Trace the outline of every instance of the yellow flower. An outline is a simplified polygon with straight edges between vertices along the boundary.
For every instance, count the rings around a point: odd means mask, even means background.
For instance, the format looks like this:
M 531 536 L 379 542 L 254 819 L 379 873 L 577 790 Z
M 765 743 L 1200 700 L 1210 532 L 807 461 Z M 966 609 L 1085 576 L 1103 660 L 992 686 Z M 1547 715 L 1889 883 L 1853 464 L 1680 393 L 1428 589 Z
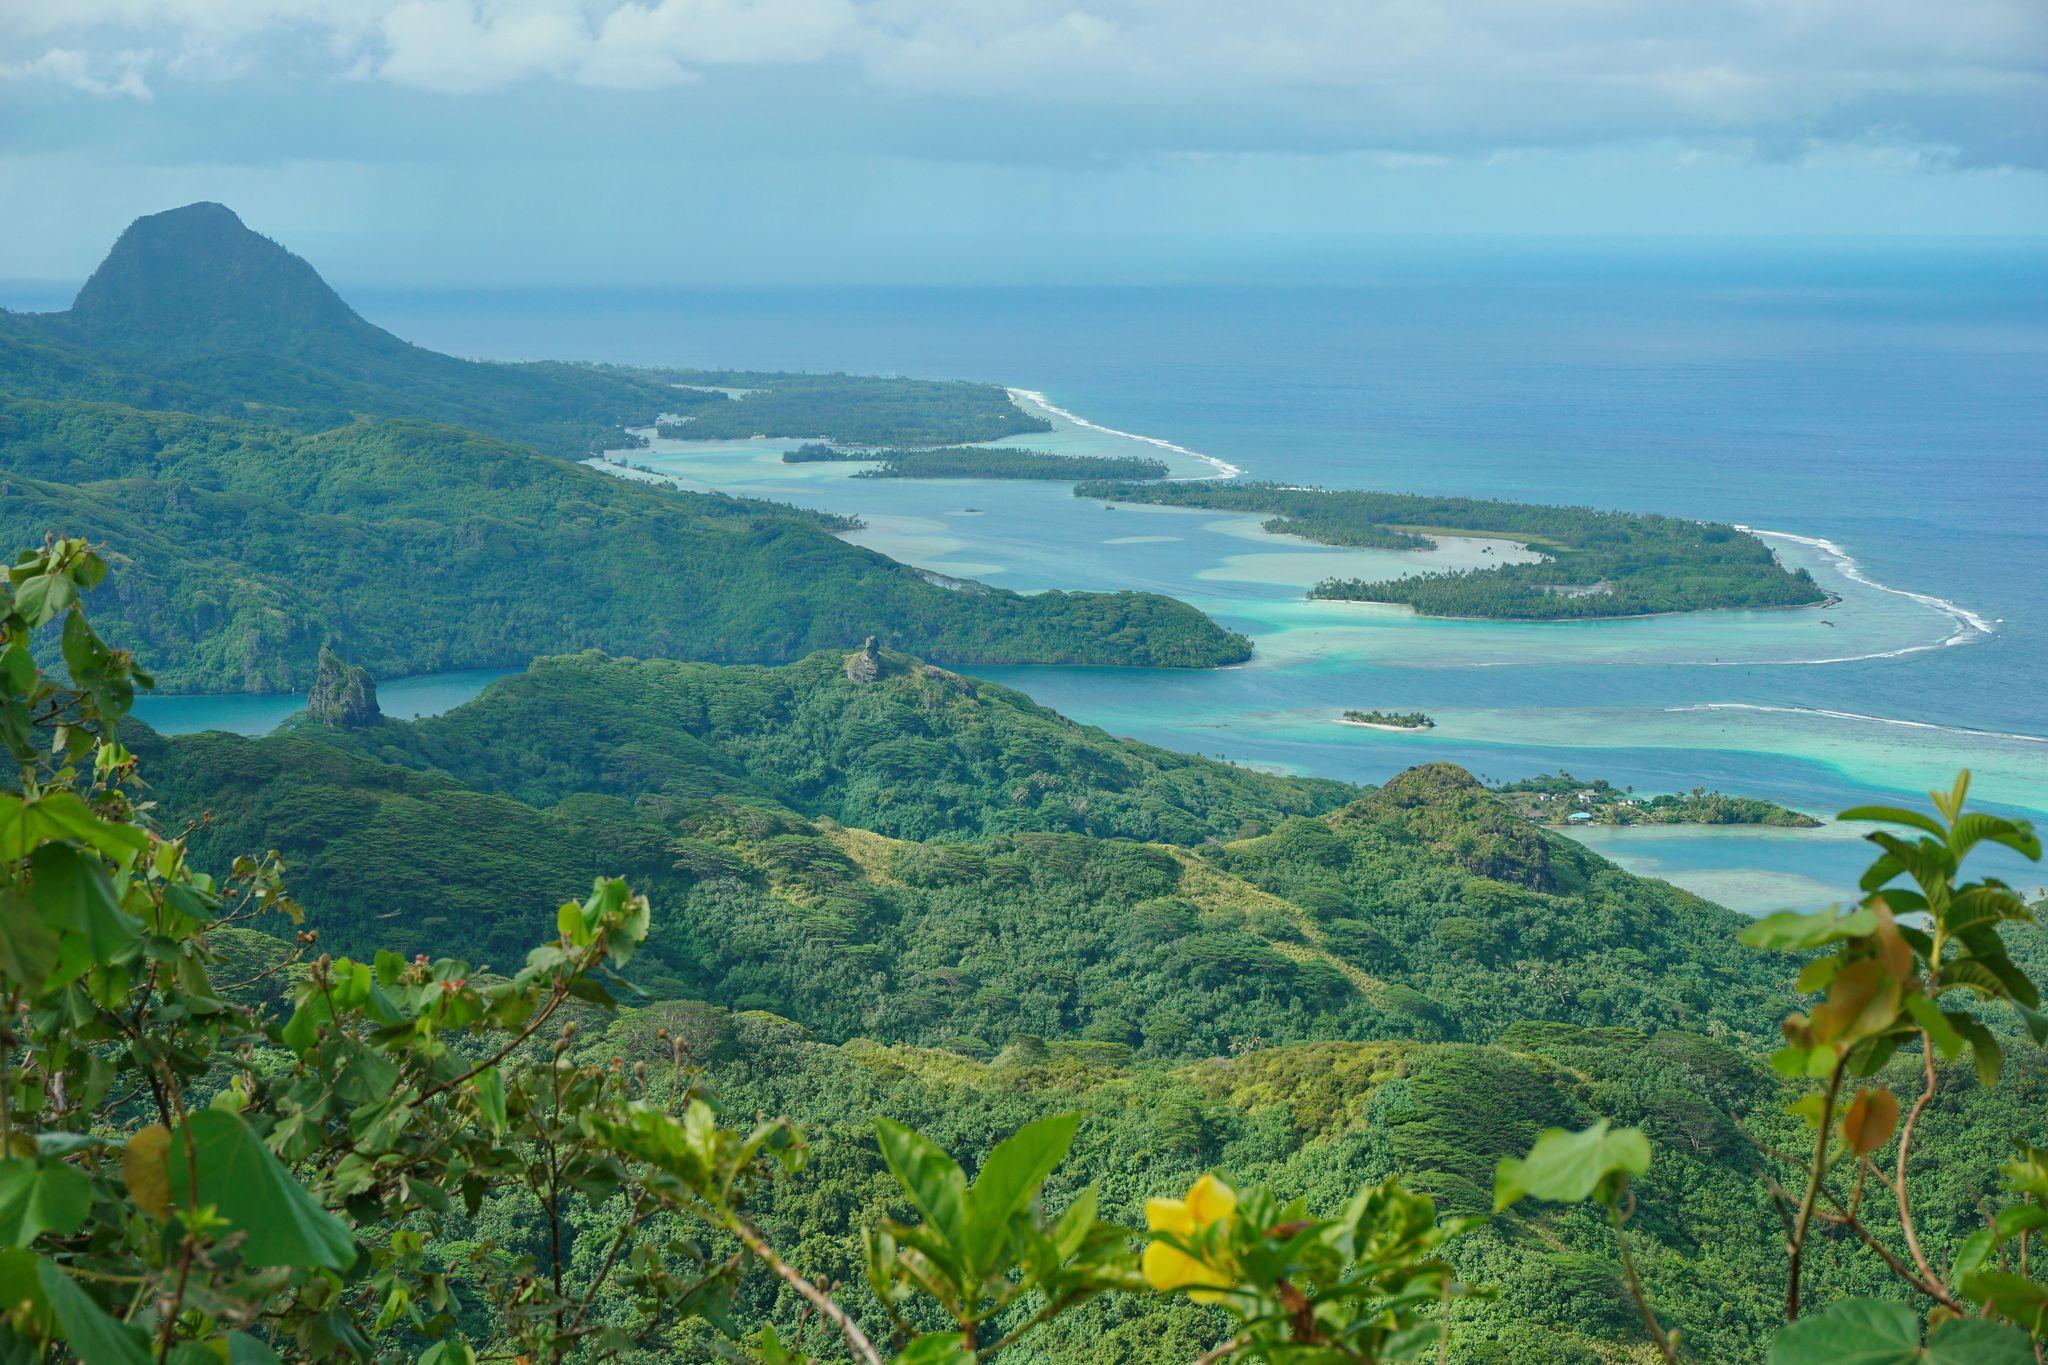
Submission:
M 1228 1186 L 1208 1174 L 1195 1181 L 1184 1199 L 1151 1199 L 1146 1202 L 1148 1229 L 1192 1238 L 1215 1223 L 1228 1223 L 1235 1215 L 1237 1197 Z M 1231 1275 L 1161 1240 L 1148 1243 L 1141 1261 L 1144 1277 L 1155 1289 L 1165 1292 L 1186 1288 L 1193 1302 L 1218 1303 L 1226 1296 L 1214 1291 L 1227 1288 L 1234 1282 Z

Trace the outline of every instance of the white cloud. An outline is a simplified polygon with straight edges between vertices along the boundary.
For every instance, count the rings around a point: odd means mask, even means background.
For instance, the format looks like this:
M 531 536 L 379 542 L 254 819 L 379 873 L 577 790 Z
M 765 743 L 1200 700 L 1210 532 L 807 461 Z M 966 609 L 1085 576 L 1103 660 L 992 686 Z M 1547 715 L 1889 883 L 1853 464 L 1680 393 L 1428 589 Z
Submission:
M 456 93 L 498 88 L 522 80 L 571 74 L 588 42 L 588 31 L 580 15 L 552 6 L 475 6 L 467 0 L 406 0 L 382 17 L 378 30 L 387 53 L 375 69 L 385 78 L 401 84 Z
M 71 48 L 50 48 L 32 60 L 15 63 L 0 62 L 0 81 L 46 81 L 103 98 L 123 97 L 147 101 L 153 96 L 143 73 L 151 61 L 151 53 L 130 51 L 95 54 Z
M 0 0 L 0 52 L 37 51 L 0 68 L 7 79 L 50 79 L 97 93 L 142 94 L 152 73 L 235 77 L 265 45 L 312 37 L 332 72 L 455 94 L 547 81 L 629 88 L 675 86 L 713 67 L 836 64 L 885 92 L 1066 111 L 1103 111 L 1190 129 L 1194 147 L 1363 147 L 1428 155 L 1645 138 L 1751 138 L 1776 147 L 1886 135 L 1952 149 L 1962 160 L 2048 162 L 2048 5 L 2041 0 L 1410 0 L 798 0 L 62 0 Z

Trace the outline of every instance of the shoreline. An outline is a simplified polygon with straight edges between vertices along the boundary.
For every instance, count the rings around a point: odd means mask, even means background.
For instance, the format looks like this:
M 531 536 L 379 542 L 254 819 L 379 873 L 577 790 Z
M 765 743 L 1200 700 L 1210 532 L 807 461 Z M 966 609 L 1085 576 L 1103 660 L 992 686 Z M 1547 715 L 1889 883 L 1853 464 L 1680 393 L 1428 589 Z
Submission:
M 1336 717 L 1333 723 L 1355 728 L 1364 728 L 1395 733 L 1412 734 L 1426 733 L 1436 728 L 1432 725 L 1424 726 L 1407 726 L 1384 723 L 1352 720 L 1344 717 Z
M 1762 538 L 1788 541 L 1820 552 L 1842 576 L 1874 590 L 1905 598 L 1946 616 L 1956 628 L 1941 641 L 1874 653 L 1781 661 L 1788 665 L 1816 666 L 1901 656 L 1976 643 L 1995 634 L 1998 623 L 1948 599 L 1880 583 L 1862 573 L 1860 563 L 1837 543 L 1826 538 L 1758 528 L 1744 523 L 1731 523 L 1737 531 Z M 1428 620 L 1490 624 L 1567 625 L 1701 615 L 1717 611 L 1783 611 L 1833 607 L 1845 601 L 1841 593 L 1824 590 L 1823 600 L 1813 603 L 1736 606 L 1592 616 L 1535 617 L 1438 615 L 1420 612 L 1409 603 L 1360 598 L 1320 598 L 1304 595 L 1304 600 L 1405 607 L 1413 618 Z M 1106 426 L 1052 402 L 1044 391 L 1005 385 L 1013 402 L 1029 405 L 1085 429 L 1145 444 L 1201 463 L 1217 471 L 1213 474 L 1163 482 L 1240 478 L 1247 472 L 1244 468 L 1170 440 Z M 633 477 L 638 472 L 608 464 L 601 455 L 583 462 L 615 476 Z M 1323 549 L 1345 550 L 1289 531 L 1269 534 Z M 675 475 L 648 471 L 639 478 L 680 488 Z M 1496 539 L 1528 547 L 1507 537 L 1475 532 L 1468 539 Z M 1427 533 L 1432 541 L 1457 536 L 1455 531 Z M 1720 660 L 1701 660 L 1702 666 L 1723 666 Z
M 1426 620 L 1454 621 L 1490 624 L 1535 624 L 1550 625 L 1591 624 L 1609 621 L 1645 620 L 1679 616 L 1698 616 L 1717 611 L 1790 611 L 1826 608 L 1838 605 L 1844 600 L 1839 594 L 1827 593 L 1823 601 L 1809 603 L 1697 608 L 1598 616 L 1542 617 L 1502 616 L 1458 616 L 1421 612 L 1409 603 L 1382 599 L 1303 596 L 1305 601 L 1393 607 L 1405 607 L 1410 615 Z
M 1218 471 L 1202 479 L 1225 479 L 1241 477 L 1245 470 L 1225 460 L 1199 452 L 1165 439 L 1109 427 L 1082 417 L 1051 402 L 1043 391 L 1014 387 L 1006 387 L 1013 403 L 1022 400 L 1082 428 L 1143 443 L 1202 462 Z

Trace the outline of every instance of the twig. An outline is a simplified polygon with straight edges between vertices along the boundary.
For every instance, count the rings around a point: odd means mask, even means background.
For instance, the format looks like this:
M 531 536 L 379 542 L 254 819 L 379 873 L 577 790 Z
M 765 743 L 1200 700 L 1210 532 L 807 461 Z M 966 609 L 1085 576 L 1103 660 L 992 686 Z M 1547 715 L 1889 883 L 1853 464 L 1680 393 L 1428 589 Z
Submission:
M 733 1216 L 726 1220 L 729 1230 L 757 1257 L 821 1314 L 837 1326 L 857 1358 L 869 1365 L 883 1365 L 882 1357 L 859 1327 L 839 1304 L 779 1257 L 768 1244 L 763 1234 L 740 1218 Z
M 558 980 L 549 998 L 524 1028 L 505 1046 L 456 1077 L 427 1087 L 409 1103 L 416 1105 L 463 1084 L 503 1060 L 534 1034 L 569 995 L 568 981 L 578 976 L 594 962 L 596 953 L 586 953 L 586 958 L 573 964 L 567 976 Z M 592 949 L 600 948 L 605 940 L 598 939 Z
M 1646 1330 L 1668 1365 L 1681 1365 L 1676 1345 L 1657 1319 L 1641 1283 L 1627 1236 L 1621 1225 L 1632 1215 L 1635 1205 L 1634 1193 L 1626 1191 L 1626 1205 L 1614 1211 L 1614 1230 L 1629 1295 L 1638 1308 Z
M 1881 1243 L 1853 1213 L 1847 1211 L 1831 1192 L 1823 1193 L 1836 1212 L 1821 1212 L 1817 1216 L 1834 1225 L 1846 1227 L 1853 1232 L 1901 1278 L 1920 1292 L 1958 1313 L 1964 1312 L 1962 1305 L 1937 1283 L 1924 1279 Z
M 1833 1112 L 1847 1061 L 1846 1055 L 1838 1060 L 1827 1081 L 1807 1186 L 1795 1219 L 1789 1244 L 1789 1269 L 1787 1299 L 1787 1321 L 1797 1320 L 1800 1310 L 1802 1261 L 1808 1229 L 1817 1197 L 1827 1169 L 1827 1154 L 1830 1143 Z
M 1059 1298 L 1049 1298 L 1045 1304 L 1024 1322 L 992 1344 L 982 1349 L 978 1359 L 984 1359 L 1013 1344 L 1034 1327 L 1086 1299 L 1092 1291 L 1074 1291 Z
M 1931 1040 L 1923 1028 L 1921 1032 L 1924 1069 L 1924 1084 L 1922 1092 L 1913 1105 L 1902 1128 L 1897 1153 L 1893 1189 L 1907 1247 L 1924 1280 L 1932 1284 L 1940 1283 L 1920 1245 L 1911 1211 L 1908 1181 L 1908 1162 L 1916 1125 L 1933 1097 L 1937 1084 L 1934 1050 Z

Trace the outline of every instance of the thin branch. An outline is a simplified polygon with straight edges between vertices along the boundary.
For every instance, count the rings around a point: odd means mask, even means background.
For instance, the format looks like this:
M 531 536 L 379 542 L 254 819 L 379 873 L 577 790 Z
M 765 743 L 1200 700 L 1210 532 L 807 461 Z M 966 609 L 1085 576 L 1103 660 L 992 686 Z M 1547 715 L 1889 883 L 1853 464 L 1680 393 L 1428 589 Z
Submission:
M 1247 1338 L 1239 1336 L 1230 1339 L 1198 1358 L 1192 1365 L 1214 1365 L 1238 1350 L 1250 1344 Z
M 568 982 L 578 976 L 595 961 L 594 950 L 573 965 L 568 975 L 558 980 L 548 999 L 524 1028 L 502 1048 L 454 1078 L 429 1086 L 409 1103 L 416 1105 L 463 1084 L 502 1061 L 535 1033 L 570 994 Z M 601 947 L 605 940 L 599 939 L 593 946 L 593 950 Z
M 763 1234 L 735 1215 L 726 1220 L 726 1225 L 747 1248 L 821 1314 L 837 1326 L 857 1358 L 869 1365 L 883 1365 L 882 1357 L 861 1329 L 838 1303 L 780 1258 L 768 1244 Z
M 1853 1213 L 1846 1211 L 1830 1192 L 1824 1195 L 1835 1209 L 1833 1213 L 1821 1212 L 1816 1215 L 1831 1224 L 1845 1227 L 1852 1231 L 1900 1277 L 1916 1290 L 1958 1313 L 1964 1313 L 1962 1305 L 1937 1283 L 1924 1279 L 1881 1243 Z
M 1027 1320 L 992 1344 L 982 1349 L 979 1358 L 984 1359 L 1013 1344 L 1034 1327 L 1088 1298 L 1092 1291 L 1077 1290 L 1059 1298 L 1051 1298 Z
M 1893 1190 L 1907 1247 L 1924 1280 L 1933 1284 L 1941 1282 L 1921 1249 L 1911 1211 L 1908 1178 L 1908 1163 L 1916 1125 L 1933 1097 L 1937 1084 L 1934 1047 L 1924 1028 L 1921 1032 L 1924 1070 L 1923 1090 L 1909 1112 L 1901 1131 L 1897 1152 Z
M 257 984 L 298 963 L 304 959 L 305 949 L 304 945 L 299 945 L 291 955 L 279 961 L 271 967 L 242 981 L 216 987 L 216 991 L 231 991 L 243 989 Z
M 1800 1310 L 1802 1261 L 1809 1227 L 1818 1194 L 1827 1170 L 1827 1154 L 1830 1144 L 1833 1113 L 1847 1061 L 1846 1055 L 1838 1060 L 1827 1080 L 1807 1185 L 1795 1218 L 1788 1247 L 1789 1267 L 1787 1298 L 1787 1321 L 1797 1320 Z
M 1622 1226 L 1633 1213 L 1635 1205 L 1634 1192 L 1630 1190 L 1625 1193 L 1626 1204 L 1614 1211 L 1614 1231 L 1629 1295 L 1639 1309 L 1646 1331 L 1668 1365 L 1681 1365 L 1675 1342 L 1656 1317 L 1639 1277 L 1628 1238 Z
M 597 1295 L 615 1266 L 622 1251 L 633 1235 L 645 1222 L 647 1215 L 639 1208 L 636 1199 L 636 1208 L 626 1223 L 619 1228 L 598 1271 L 582 1295 L 576 1316 L 570 1324 L 570 1333 L 580 1329 L 588 1315 Z

